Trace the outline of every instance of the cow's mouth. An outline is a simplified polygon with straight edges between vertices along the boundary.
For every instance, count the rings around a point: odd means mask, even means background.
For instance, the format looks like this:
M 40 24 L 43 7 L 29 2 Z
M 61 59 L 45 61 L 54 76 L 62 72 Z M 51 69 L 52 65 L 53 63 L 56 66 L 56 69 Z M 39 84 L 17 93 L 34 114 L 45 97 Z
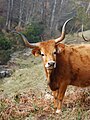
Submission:
M 45 68 L 48 70 L 52 70 L 56 68 L 54 66 L 50 66 Z

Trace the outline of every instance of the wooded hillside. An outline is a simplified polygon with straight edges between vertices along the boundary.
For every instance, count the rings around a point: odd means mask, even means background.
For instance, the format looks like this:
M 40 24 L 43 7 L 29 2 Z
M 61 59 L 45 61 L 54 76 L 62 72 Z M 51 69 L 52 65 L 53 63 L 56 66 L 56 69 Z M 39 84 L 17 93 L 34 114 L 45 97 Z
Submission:
M 84 24 L 86 30 L 90 28 L 90 0 L 0 0 L 0 28 L 9 29 L 15 29 L 13 28 L 19 29 L 22 31 L 24 27 L 32 23 L 33 22 L 38 22 L 44 25 L 45 31 L 45 33 L 51 36 L 55 34 L 59 34 L 58 30 L 60 30 L 62 25 L 65 20 L 71 17 L 75 17 L 77 19 L 74 19 L 73 23 L 70 23 L 70 28 L 76 30 L 76 31 L 79 30 L 81 24 Z

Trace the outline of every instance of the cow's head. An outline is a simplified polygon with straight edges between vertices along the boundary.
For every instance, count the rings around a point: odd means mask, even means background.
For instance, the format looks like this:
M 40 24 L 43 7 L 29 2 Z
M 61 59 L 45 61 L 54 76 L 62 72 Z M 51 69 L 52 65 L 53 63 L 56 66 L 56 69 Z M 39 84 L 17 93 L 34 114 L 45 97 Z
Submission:
M 65 38 L 65 28 L 66 24 L 72 19 L 68 19 L 70 20 L 67 20 L 64 24 L 62 28 L 62 33 L 60 37 L 56 39 L 52 40 L 44 41 L 45 42 L 40 42 L 32 44 L 28 42 L 28 41 L 24 35 L 18 32 L 15 33 L 18 33 L 20 35 L 26 46 L 32 48 L 32 53 L 36 56 L 41 55 L 44 63 L 44 68 L 45 66 L 46 70 L 50 70 L 50 71 L 56 68 L 56 55 L 64 50 L 64 44 L 59 43 Z
M 55 42 L 55 40 L 49 40 L 45 42 L 42 42 L 38 43 L 39 46 L 33 49 L 32 52 L 35 56 L 41 55 L 44 63 L 44 67 L 48 70 L 51 70 L 56 68 L 56 55 L 64 50 L 64 44 L 59 44 L 59 45 L 58 47 L 58 43 Z

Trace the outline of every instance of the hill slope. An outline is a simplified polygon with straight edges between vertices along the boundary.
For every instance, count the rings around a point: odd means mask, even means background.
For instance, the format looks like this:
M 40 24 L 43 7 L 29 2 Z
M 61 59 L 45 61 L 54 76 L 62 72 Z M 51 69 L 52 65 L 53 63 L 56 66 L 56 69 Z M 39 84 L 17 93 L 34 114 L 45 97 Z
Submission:
M 61 120 L 59 119 L 66 120 L 89 120 L 90 118 L 90 88 L 86 89 L 88 88 L 83 89 L 75 87 L 69 86 L 66 93 L 66 97 L 64 98 L 64 102 L 61 115 L 56 115 L 54 112 L 52 100 L 52 97 L 46 99 L 46 93 L 45 89 L 50 92 L 50 91 L 47 87 L 46 80 L 45 82 L 45 77 L 44 73 L 43 66 L 40 59 L 39 58 L 35 58 L 31 55 L 27 57 L 25 56 L 27 55 L 22 52 L 19 52 L 18 56 L 16 52 L 16 58 L 14 53 L 13 62 L 13 63 L 12 67 L 14 71 L 13 75 L 11 77 L 2 79 L 0 83 L 0 119 L 3 120 L 13 120 L 11 119 L 18 120 L 50 120 Z

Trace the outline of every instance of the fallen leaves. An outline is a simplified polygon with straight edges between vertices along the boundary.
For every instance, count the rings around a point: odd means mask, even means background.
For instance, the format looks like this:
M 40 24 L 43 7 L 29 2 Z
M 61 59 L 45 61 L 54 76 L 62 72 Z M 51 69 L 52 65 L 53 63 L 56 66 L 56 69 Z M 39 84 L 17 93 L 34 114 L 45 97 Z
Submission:
M 44 112 L 50 112 L 54 109 L 52 108 L 51 107 L 52 102 L 50 101 L 45 100 L 44 97 L 41 97 L 41 98 L 35 95 L 35 93 L 31 91 L 27 92 L 25 94 L 25 92 L 21 94 L 17 94 L 11 98 L 2 98 L 1 101 L 3 104 L 2 106 L 1 104 L 1 108 L 2 108 L 0 116 L 2 120 L 7 120 L 11 118 L 22 118 L 26 117 L 31 113 L 35 113 L 36 115 L 36 113 L 40 114 Z M 4 105 L 4 109 L 3 107 Z
M 85 117 L 90 117 L 90 112 L 89 114 L 90 108 L 90 103 L 89 90 L 86 91 L 86 92 L 78 90 L 78 89 L 72 93 L 65 96 L 62 109 L 62 114 L 58 114 L 60 115 L 54 113 L 53 105 L 52 96 L 51 97 L 49 93 L 49 95 L 45 93 L 41 94 L 41 96 L 37 96 L 39 95 L 35 93 L 36 92 L 30 89 L 29 91 L 21 93 L 18 93 L 12 97 L 7 97 L 3 96 L 0 100 L 0 120 L 13 120 L 11 119 L 18 120 L 28 120 L 28 118 L 34 119 L 37 120 L 46 120 L 50 119 L 55 120 L 55 119 L 59 120 L 59 118 L 63 120 L 67 120 L 71 115 L 71 118 L 76 117 L 77 119 L 80 118 L 80 119 L 83 118 L 82 120 L 84 120 Z M 47 97 L 48 96 L 50 97 Z

